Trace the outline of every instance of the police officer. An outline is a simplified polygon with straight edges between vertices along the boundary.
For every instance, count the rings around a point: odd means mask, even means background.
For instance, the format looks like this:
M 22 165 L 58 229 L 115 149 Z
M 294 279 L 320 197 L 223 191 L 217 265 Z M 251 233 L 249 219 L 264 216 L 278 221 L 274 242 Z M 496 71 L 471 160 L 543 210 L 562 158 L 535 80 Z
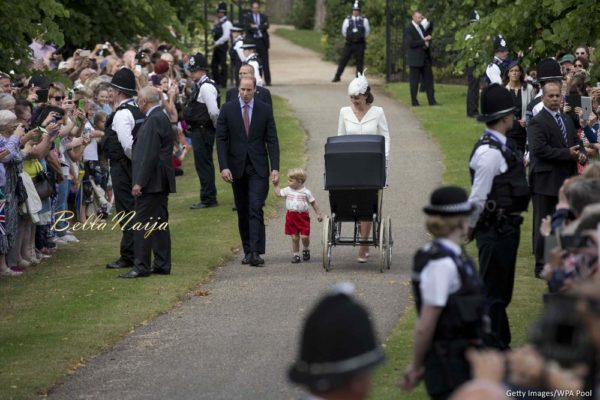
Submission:
M 262 87 L 264 84 L 262 77 L 263 75 L 263 65 L 261 60 L 259 56 L 256 52 L 256 45 L 253 39 L 246 37 L 241 47 L 242 48 L 245 60 L 244 63 L 251 65 L 254 69 L 254 75 L 256 79 L 256 85 Z
M 137 94 L 135 77 L 133 71 L 123 67 L 115 73 L 111 81 L 109 90 L 112 96 L 113 102 L 117 106 L 114 112 L 108 117 L 105 127 L 105 133 L 102 143 L 102 150 L 110 161 L 110 172 L 117 213 L 122 213 L 126 216 L 134 212 L 135 204 L 132 194 L 132 167 L 131 160 L 133 143 L 140 127 L 145 119 L 145 114 L 141 112 L 132 97 Z M 134 234 L 130 229 L 123 229 L 120 247 L 120 258 L 106 265 L 106 268 L 115 269 L 132 267 L 134 262 Z M 120 218 L 122 229 L 130 217 Z
M 212 32 L 214 41 L 213 54 L 211 65 L 212 76 L 219 87 L 225 88 L 227 84 L 227 60 L 228 46 L 232 24 L 226 17 L 227 7 L 225 2 L 220 2 L 217 8 L 217 22 L 213 25 Z
M 434 239 L 415 254 L 412 278 L 413 291 L 418 317 L 414 340 L 414 351 L 411 365 L 405 372 L 401 386 L 405 390 L 411 390 L 424 377 L 427 391 L 431 399 L 447 399 L 456 387 L 470 379 L 470 369 L 465 357 L 466 348 L 482 345 L 485 314 L 483 287 L 473 263 L 464 253 L 461 246 L 468 233 L 469 217 L 475 207 L 468 201 L 466 192 L 460 187 L 442 187 L 431 193 L 430 204 L 423 210 L 427 214 L 426 227 Z
M 317 303 L 304 322 L 298 357 L 289 370 L 288 376 L 292 382 L 305 388 L 310 394 L 303 399 L 326 400 L 342 399 L 349 400 L 363 400 L 367 398 L 373 369 L 384 361 L 384 355 L 377 340 L 368 311 L 354 298 L 354 285 L 346 282 L 337 285 Z
M 229 52 L 233 68 L 235 82 L 235 86 L 239 88 L 239 70 L 242 64 L 245 60 L 244 53 L 242 47 L 244 39 L 241 33 L 243 32 L 243 28 L 235 26 L 232 26 L 230 29 L 232 40 L 232 44 L 231 48 Z
M 527 209 L 530 197 L 522 156 L 513 140 L 505 136 L 512 127 L 514 122 L 515 109 L 511 94 L 506 88 L 498 84 L 493 84 L 483 89 L 481 101 L 481 114 L 477 120 L 486 124 L 484 133 L 474 146 L 469 163 L 472 185 L 472 189 L 469 199 L 476 207 L 470 222 L 470 240 L 474 235 L 479 253 L 480 274 L 484 283 L 490 309 L 491 329 L 498 348 L 508 348 L 512 339 L 506 309 L 511 302 L 514 283 L 515 267 L 520 238 L 520 226 L 523 220 L 520 214 Z
M 508 56 L 508 49 L 506 41 L 501 34 L 493 39 L 494 57 L 491 63 L 487 67 L 484 76 L 484 82 L 488 85 L 493 83 L 502 84 L 503 77 L 506 72 L 509 61 Z
M 192 205 L 190 209 L 203 209 L 217 206 L 217 191 L 215 183 L 215 170 L 213 160 L 213 152 L 215 140 L 216 121 L 219 113 L 220 101 L 220 95 L 215 82 L 206 76 L 207 64 L 205 56 L 200 53 L 196 53 L 189 59 L 188 68 L 191 78 L 194 82 L 194 88 L 184 111 L 184 118 L 190 127 L 195 166 L 200 182 L 200 202 Z
M 356 74 L 363 72 L 364 56 L 366 45 L 366 39 L 370 33 L 370 29 L 368 19 L 361 16 L 361 9 L 357 0 L 356 0 L 352 9 L 352 15 L 345 18 L 342 27 L 342 34 L 345 39 L 345 44 L 342 56 L 340 60 L 338 68 L 332 82 L 340 82 L 342 74 L 351 57 L 354 56 L 356 63 Z

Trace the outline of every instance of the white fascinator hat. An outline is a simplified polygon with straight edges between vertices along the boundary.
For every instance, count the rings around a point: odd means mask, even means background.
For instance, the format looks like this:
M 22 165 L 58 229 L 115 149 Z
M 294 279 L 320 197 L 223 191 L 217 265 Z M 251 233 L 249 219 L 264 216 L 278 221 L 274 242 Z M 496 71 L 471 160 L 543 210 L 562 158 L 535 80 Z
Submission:
M 364 72 L 366 72 L 366 68 L 362 73 L 358 73 L 358 76 L 351 81 L 348 87 L 348 94 L 351 96 L 357 96 L 366 93 L 369 86 L 367 79 L 365 77 Z

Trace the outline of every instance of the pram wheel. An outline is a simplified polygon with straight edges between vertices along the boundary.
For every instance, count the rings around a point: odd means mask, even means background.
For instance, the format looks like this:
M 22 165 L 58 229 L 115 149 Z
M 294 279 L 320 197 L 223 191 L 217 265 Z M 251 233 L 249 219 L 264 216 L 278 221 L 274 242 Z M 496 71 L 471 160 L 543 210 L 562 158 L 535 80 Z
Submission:
M 392 259 L 393 247 L 394 241 L 393 243 L 392 224 L 391 217 L 388 216 L 387 219 L 388 240 L 387 247 L 387 251 L 386 255 L 387 257 L 386 262 L 386 266 L 388 270 L 391 268 Z
M 333 224 L 329 216 L 325 216 L 323 219 L 322 247 L 322 261 L 323 267 L 325 271 L 329 272 L 331 264 L 332 240 L 332 228 Z

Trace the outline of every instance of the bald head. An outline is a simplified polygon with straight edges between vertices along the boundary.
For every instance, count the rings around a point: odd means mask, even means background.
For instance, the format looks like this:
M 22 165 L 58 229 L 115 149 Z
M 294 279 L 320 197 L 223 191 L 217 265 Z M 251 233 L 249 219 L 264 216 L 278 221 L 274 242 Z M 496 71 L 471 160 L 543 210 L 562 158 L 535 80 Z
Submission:
M 138 96 L 138 105 L 141 111 L 145 113 L 154 106 L 159 104 L 160 100 L 160 94 L 158 90 L 152 86 L 146 86 L 139 91 Z

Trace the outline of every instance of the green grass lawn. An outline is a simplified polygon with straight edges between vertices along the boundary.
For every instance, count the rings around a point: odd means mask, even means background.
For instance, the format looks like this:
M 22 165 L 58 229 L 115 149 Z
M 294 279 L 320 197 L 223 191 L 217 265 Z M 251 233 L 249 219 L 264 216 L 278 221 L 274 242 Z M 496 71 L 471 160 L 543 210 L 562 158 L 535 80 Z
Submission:
M 443 179 L 445 184 L 459 185 L 470 191 L 470 180 L 468 168 L 468 159 L 475 143 L 483 131 L 485 125 L 465 116 L 466 87 L 453 85 L 436 85 L 436 99 L 443 105 L 439 107 L 420 106 L 411 108 L 423 126 L 438 143 L 442 154 L 445 168 Z M 513 338 L 512 346 L 517 347 L 526 341 L 529 326 L 540 312 L 542 303 L 541 295 L 546 291 L 542 281 L 533 277 L 534 260 L 531 254 L 531 214 L 528 213 L 522 226 L 513 299 L 508 311 Z M 416 317 L 414 305 L 410 305 L 390 337 L 386 339 L 385 347 L 389 362 L 377 372 L 371 399 L 428 399 L 423 384 L 410 393 L 400 393 L 397 385 L 404 370 L 412 359 L 413 334 Z M 410 104 L 409 88 L 407 83 L 396 83 L 385 86 L 389 95 L 406 105 Z M 477 251 L 474 243 L 467 247 L 468 253 L 476 259 Z
M 173 270 L 171 276 L 153 276 L 145 279 L 127 280 L 116 278 L 121 271 L 108 271 L 104 265 L 118 256 L 119 231 L 107 229 L 99 232 L 75 232 L 81 242 L 63 247 L 55 256 L 30 270 L 20 277 L 0 280 L 0 399 L 30 399 L 60 381 L 91 357 L 109 348 L 136 327 L 171 309 L 189 296 L 206 294 L 200 288 L 200 284 L 209 278 L 212 270 L 230 258 L 239 245 L 236 214 L 232 212 L 233 198 L 230 186 L 217 178 L 219 207 L 205 210 L 190 210 L 189 206 L 199 199 L 199 184 L 193 165 L 193 155 L 189 154 L 184 163 L 185 176 L 177 178 L 177 194 L 170 196 L 170 223 L 172 243 Z M 304 132 L 299 123 L 293 116 L 289 106 L 281 97 L 273 97 L 281 151 L 282 171 L 304 164 L 303 144 Z M 273 215 L 276 203 L 274 196 L 269 196 L 266 213 Z
M 307 48 L 323 55 L 325 54 L 325 49 L 322 42 L 322 33 L 310 30 L 294 30 L 286 28 L 279 28 L 275 30 L 275 34 L 280 36 L 300 46 Z

